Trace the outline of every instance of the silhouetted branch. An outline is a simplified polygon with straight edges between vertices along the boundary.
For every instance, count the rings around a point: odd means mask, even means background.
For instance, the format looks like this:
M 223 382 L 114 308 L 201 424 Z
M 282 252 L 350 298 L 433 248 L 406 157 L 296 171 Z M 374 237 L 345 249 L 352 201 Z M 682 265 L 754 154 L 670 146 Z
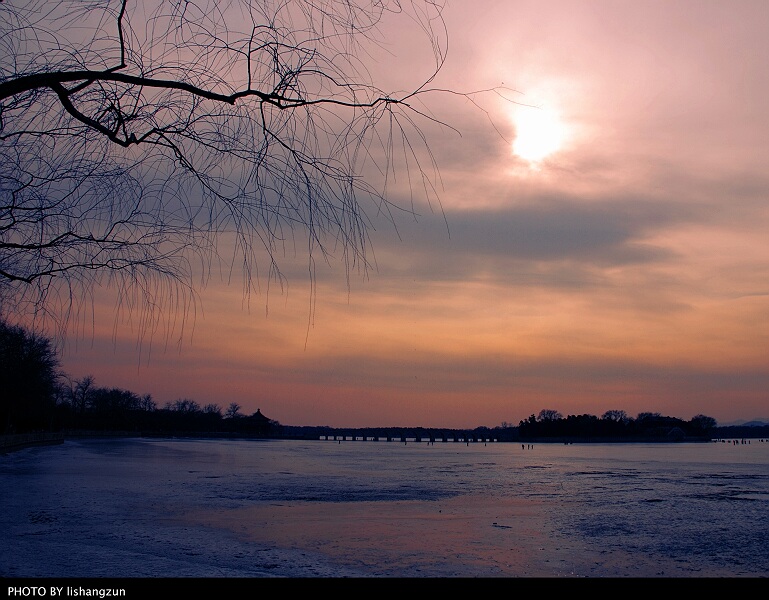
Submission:
M 438 172 L 420 123 L 442 123 L 414 104 L 419 96 L 440 91 L 429 87 L 445 61 L 446 40 L 440 4 L 425 0 L 409 3 L 342 0 L 162 1 L 156 3 L 30 0 L 3 3 L 0 13 L 0 303 L 2 313 L 29 302 L 34 310 L 63 315 L 77 290 L 113 283 L 145 294 L 146 306 L 155 311 L 164 303 L 152 289 L 162 279 L 178 284 L 188 304 L 222 248 L 234 254 L 226 262 L 243 264 L 247 292 L 259 281 L 259 265 L 266 265 L 266 278 L 283 281 L 278 262 L 280 255 L 302 238 L 312 273 L 316 254 L 328 261 L 339 255 L 348 270 L 368 267 L 369 209 L 390 217 L 414 208 L 392 204 L 387 194 L 396 161 L 404 165 L 409 193 L 420 187 L 427 200 L 436 196 Z M 397 95 L 376 87 L 363 61 L 369 49 L 380 43 L 379 27 L 391 16 L 419 25 L 432 52 L 433 68 L 415 88 Z

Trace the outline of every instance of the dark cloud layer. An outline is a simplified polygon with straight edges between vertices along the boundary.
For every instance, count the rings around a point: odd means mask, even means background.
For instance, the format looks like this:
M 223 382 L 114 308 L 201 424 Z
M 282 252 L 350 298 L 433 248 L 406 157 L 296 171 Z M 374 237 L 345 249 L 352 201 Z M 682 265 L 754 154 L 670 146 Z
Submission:
M 543 198 L 535 202 L 481 211 L 446 211 L 447 226 L 435 216 L 429 216 L 418 221 L 399 224 L 399 239 L 392 230 L 377 231 L 373 237 L 373 251 L 378 258 L 379 276 L 384 277 L 407 270 L 413 276 L 425 279 L 450 280 L 475 279 L 481 274 L 507 279 L 509 274 L 518 281 L 532 275 L 541 280 L 545 274 L 551 285 L 564 286 L 586 283 L 595 276 L 595 269 L 666 262 L 675 258 L 675 251 L 649 239 L 681 223 L 694 223 L 704 218 L 696 209 L 654 200 L 632 199 L 587 202 L 570 199 Z

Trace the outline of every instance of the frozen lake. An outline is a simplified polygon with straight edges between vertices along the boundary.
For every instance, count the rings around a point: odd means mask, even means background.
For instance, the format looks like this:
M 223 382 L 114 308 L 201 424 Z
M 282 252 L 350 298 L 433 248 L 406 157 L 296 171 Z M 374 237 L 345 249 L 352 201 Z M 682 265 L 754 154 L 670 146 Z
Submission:
M 588 444 L 438 443 L 206 440 L 134 439 L 67 440 L 63 445 L 31 448 L 0 456 L 0 577 L 764 577 L 769 576 L 769 442 L 674 444 Z

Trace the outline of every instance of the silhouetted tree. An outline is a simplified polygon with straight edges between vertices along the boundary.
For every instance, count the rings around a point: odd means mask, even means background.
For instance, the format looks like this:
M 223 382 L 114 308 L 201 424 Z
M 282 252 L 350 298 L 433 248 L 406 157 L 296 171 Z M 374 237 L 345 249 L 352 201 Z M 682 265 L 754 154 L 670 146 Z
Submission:
M 601 425 L 601 421 L 597 416 L 588 414 L 580 415 L 569 415 L 566 419 L 562 421 L 562 427 L 558 434 L 563 435 L 585 437 L 596 437 L 602 434 Z
M 718 422 L 714 418 L 702 414 L 698 414 L 691 419 L 690 422 L 692 433 L 696 435 L 706 435 L 716 428 Z
M 168 409 L 176 412 L 190 414 L 188 413 L 202 412 L 199 404 L 195 401 L 190 399 L 184 398 L 180 398 L 172 403 L 168 403 L 167 406 Z
M 621 423 L 626 423 L 630 420 L 626 412 L 622 410 L 609 410 L 602 415 L 601 419 L 614 422 Z
M 224 247 L 227 268 L 242 264 L 247 294 L 259 276 L 282 280 L 277 261 L 285 246 L 305 248 L 312 273 L 316 258 L 342 257 L 348 269 L 368 266 L 368 208 L 392 217 L 393 206 L 385 193 L 397 165 L 431 200 L 435 182 L 434 165 L 419 124 L 431 121 L 419 103 L 445 60 L 446 39 L 440 4 L 430 0 L 359 2 L 352 0 L 129 1 L 21 0 L 0 2 L 0 295 L 2 312 L 35 310 L 62 317 L 95 284 L 118 285 L 123 308 L 151 311 L 180 305 L 184 311 Z M 420 26 L 435 62 L 420 84 L 402 93 L 390 93 L 371 81 L 362 59 L 371 45 L 378 43 L 383 20 L 397 17 Z M 148 328 L 158 321 L 150 315 L 141 322 Z M 380 181 L 369 180 L 370 173 L 381 173 Z
M 542 409 L 538 415 L 537 420 L 541 422 L 556 421 L 563 418 L 562 414 L 558 411 L 553 409 Z
M 662 418 L 661 413 L 657 412 L 640 412 L 636 418 L 636 422 L 650 422 Z
M 74 380 L 70 389 L 70 403 L 74 412 L 82 414 L 91 407 L 91 402 L 95 386 L 95 380 L 93 376 L 87 375 L 80 379 Z
M 236 418 L 242 416 L 240 413 L 241 407 L 238 403 L 232 402 L 228 407 L 225 413 L 225 418 L 230 419 Z
M 203 407 L 203 412 L 208 415 L 215 415 L 221 418 L 222 416 L 221 408 L 216 404 L 208 404 Z
M 156 410 L 157 406 L 155 402 L 150 394 L 146 394 L 140 398 L 140 410 L 148 412 L 152 412 Z
M 139 410 L 141 400 L 139 396 L 132 392 L 118 388 L 98 388 L 93 395 L 92 406 L 93 412 L 100 413 L 111 413 L 117 415 L 123 415 L 129 411 L 134 411 Z
M 20 327 L 0 321 L 0 431 L 9 433 L 50 428 L 54 412 L 58 382 L 58 357 L 50 340 Z

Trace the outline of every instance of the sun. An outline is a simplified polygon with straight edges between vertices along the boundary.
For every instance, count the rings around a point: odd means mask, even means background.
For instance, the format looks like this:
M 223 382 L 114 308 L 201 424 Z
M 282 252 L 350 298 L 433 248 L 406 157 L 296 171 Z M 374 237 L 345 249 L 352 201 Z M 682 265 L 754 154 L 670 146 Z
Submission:
M 539 107 L 519 107 L 514 116 L 514 120 L 516 135 L 512 147 L 513 152 L 519 157 L 532 163 L 538 163 L 561 148 L 564 142 L 565 134 L 565 128 L 558 115 L 555 111 Z

